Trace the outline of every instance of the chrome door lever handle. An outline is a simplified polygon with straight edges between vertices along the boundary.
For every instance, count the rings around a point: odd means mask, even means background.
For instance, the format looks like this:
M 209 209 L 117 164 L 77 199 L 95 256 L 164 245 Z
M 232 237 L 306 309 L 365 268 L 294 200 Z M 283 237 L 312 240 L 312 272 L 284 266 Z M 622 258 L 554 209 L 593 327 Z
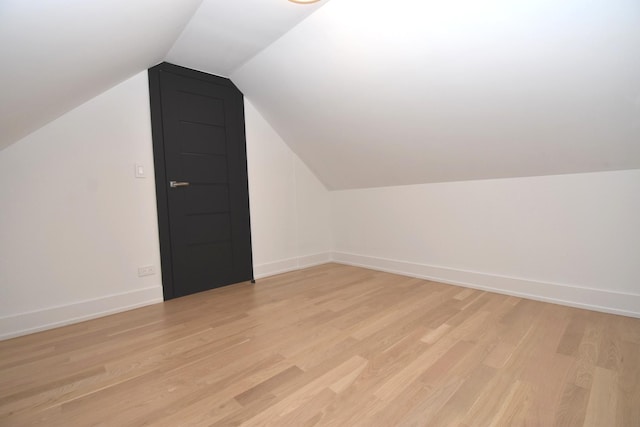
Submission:
M 182 187 L 186 187 L 190 185 L 190 183 L 188 182 L 182 182 L 174 181 L 170 181 L 170 183 L 169 183 L 171 188 Z

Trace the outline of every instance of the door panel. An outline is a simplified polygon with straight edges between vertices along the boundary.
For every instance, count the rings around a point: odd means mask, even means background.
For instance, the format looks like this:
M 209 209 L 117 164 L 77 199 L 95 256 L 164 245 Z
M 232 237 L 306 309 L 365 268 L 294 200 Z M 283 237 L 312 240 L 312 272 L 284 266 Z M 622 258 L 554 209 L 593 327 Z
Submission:
M 244 125 L 241 93 L 228 80 L 166 64 L 162 64 L 149 70 L 150 81 L 157 185 L 165 299 L 181 296 L 233 283 L 253 279 L 251 253 Z M 186 182 L 188 186 L 171 188 L 168 181 Z M 166 214 L 161 214 L 160 209 L 166 209 Z M 160 92 L 154 95 L 154 88 Z
M 191 206 L 191 210 L 192 214 L 198 214 L 224 212 L 229 212 L 229 188 L 225 185 L 220 185 L 218 186 L 209 186 L 189 187 L 189 191 L 184 192 L 185 203 Z
M 226 184 L 228 180 L 227 162 L 230 160 L 225 156 L 216 156 L 199 153 L 186 153 L 182 152 L 178 160 L 180 163 L 181 177 L 192 184 Z
M 217 88 L 204 88 L 196 88 L 201 89 L 207 92 L 207 95 L 188 92 L 178 89 L 171 94 L 172 98 L 171 102 L 179 106 L 177 119 L 188 123 L 207 125 L 225 126 L 224 116 L 224 101 L 216 97 L 220 94 L 215 92 Z M 174 82 L 179 85 L 179 82 Z
M 219 126 L 205 125 L 197 123 L 183 122 L 179 122 L 179 130 L 181 147 L 181 151 L 185 153 L 199 153 L 213 155 L 226 155 L 226 140 L 225 129 Z
M 223 213 L 217 213 L 194 215 L 190 215 L 187 224 L 187 236 L 190 244 L 201 244 L 215 242 L 230 241 L 232 236 L 231 233 L 231 224 L 228 211 Z

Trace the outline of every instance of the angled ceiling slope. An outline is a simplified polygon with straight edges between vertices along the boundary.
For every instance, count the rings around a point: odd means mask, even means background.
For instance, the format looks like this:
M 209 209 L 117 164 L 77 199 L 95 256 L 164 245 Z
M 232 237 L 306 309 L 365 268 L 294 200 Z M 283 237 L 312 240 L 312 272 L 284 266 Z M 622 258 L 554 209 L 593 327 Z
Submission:
M 1 0 L 0 5 L 0 57 L 3 63 L 0 69 L 0 149 L 5 147 L 121 81 L 163 60 L 169 50 L 200 4 L 202 0 L 60 0 L 56 1 L 38 0 Z
M 4 60 L 0 72 L 0 149 L 5 147 L 121 81 L 164 60 L 214 74 L 225 76 L 271 43 L 329 0 L 309 5 L 299 5 L 283 0 L 178 0 L 61 0 L 56 2 L 43 0 L 5 0 L 0 3 L 0 57 Z
M 450 2 L 437 0 L 339 0 L 327 4 L 230 75 L 232 79 L 285 140 L 331 190 L 461 180 L 543 175 L 640 168 L 640 2 L 636 0 L 520 0 L 459 0 Z
M 168 54 L 166 61 L 213 74 L 227 77 L 237 68 L 288 31 L 320 7 L 330 0 L 304 5 L 297 4 L 284 0 L 244 0 L 240 1 L 220 0 L 205 0 L 202 4 Z

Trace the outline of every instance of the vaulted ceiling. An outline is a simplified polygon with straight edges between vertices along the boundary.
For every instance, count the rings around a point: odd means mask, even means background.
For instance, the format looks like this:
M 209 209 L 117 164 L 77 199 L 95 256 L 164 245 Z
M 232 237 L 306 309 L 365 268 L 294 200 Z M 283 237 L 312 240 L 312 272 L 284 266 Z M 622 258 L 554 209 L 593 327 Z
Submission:
M 466 0 L 440 1 L 326 0 L 310 5 L 297 5 L 284 0 L 59 0 L 3 0 L 0 7 L 0 149 L 126 78 L 163 60 L 231 78 L 289 145 L 331 189 L 640 168 L 640 2 L 636 0 Z
M 225 76 L 286 32 L 322 4 L 301 6 L 281 0 L 0 0 L 0 141 L 1 149 L 118 83 L 165 60 L 189 67 Z
M 57 1 L 37 0 L 1 0 L 0 5 L 0 57 L 2 61 L 0 68 L 0 149 L 12 143 L 73 108 L 155 63 L 161 62 L 199 5 L 202 0 L 184 0 L 177 2 L 170 0 L 61 0 Z

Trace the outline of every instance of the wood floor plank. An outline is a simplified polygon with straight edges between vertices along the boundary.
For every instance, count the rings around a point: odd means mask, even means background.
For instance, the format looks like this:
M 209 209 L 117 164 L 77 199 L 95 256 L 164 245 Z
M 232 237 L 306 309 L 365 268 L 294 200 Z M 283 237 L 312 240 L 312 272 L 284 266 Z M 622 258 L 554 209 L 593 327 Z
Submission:
M 618 404 L 617 415 L 619 413 L 620 425 L 632 425 L 636 423 L 640 424 L 640 391 L 640 343 L 626 341 L 622 341 L 619 345 L 621 350 L 621 358 L 620 369 L 617 376 L 618 386 Z
M 591 389 L 589 400 L 587 405 L 584 426 L 591 427 L 607 425 L 608 426 L 618 426 L 617 407 L 617 380 L 615 372 L 609 370 L 604 368 L 596 367 L 594 372 L 593 381 L 593 385 Z
M 88 426 L 92 425 L 223 426 L 507 426 L 518 425 L 563 426 L 636 426 L 640 417 L 640 319 L 598 313 L 338 264 L 331 263 L 259 280 L 257 284 L 242 283 L 98 319 L 0 342 L 0 426 Z
M 579 387 L 570 382 L 565 384 L 564 390 L 558 406 L 553 425 L 559 427 L 577 427 L 583 425 L 589 396 L 587 390 L 582 387 Z

